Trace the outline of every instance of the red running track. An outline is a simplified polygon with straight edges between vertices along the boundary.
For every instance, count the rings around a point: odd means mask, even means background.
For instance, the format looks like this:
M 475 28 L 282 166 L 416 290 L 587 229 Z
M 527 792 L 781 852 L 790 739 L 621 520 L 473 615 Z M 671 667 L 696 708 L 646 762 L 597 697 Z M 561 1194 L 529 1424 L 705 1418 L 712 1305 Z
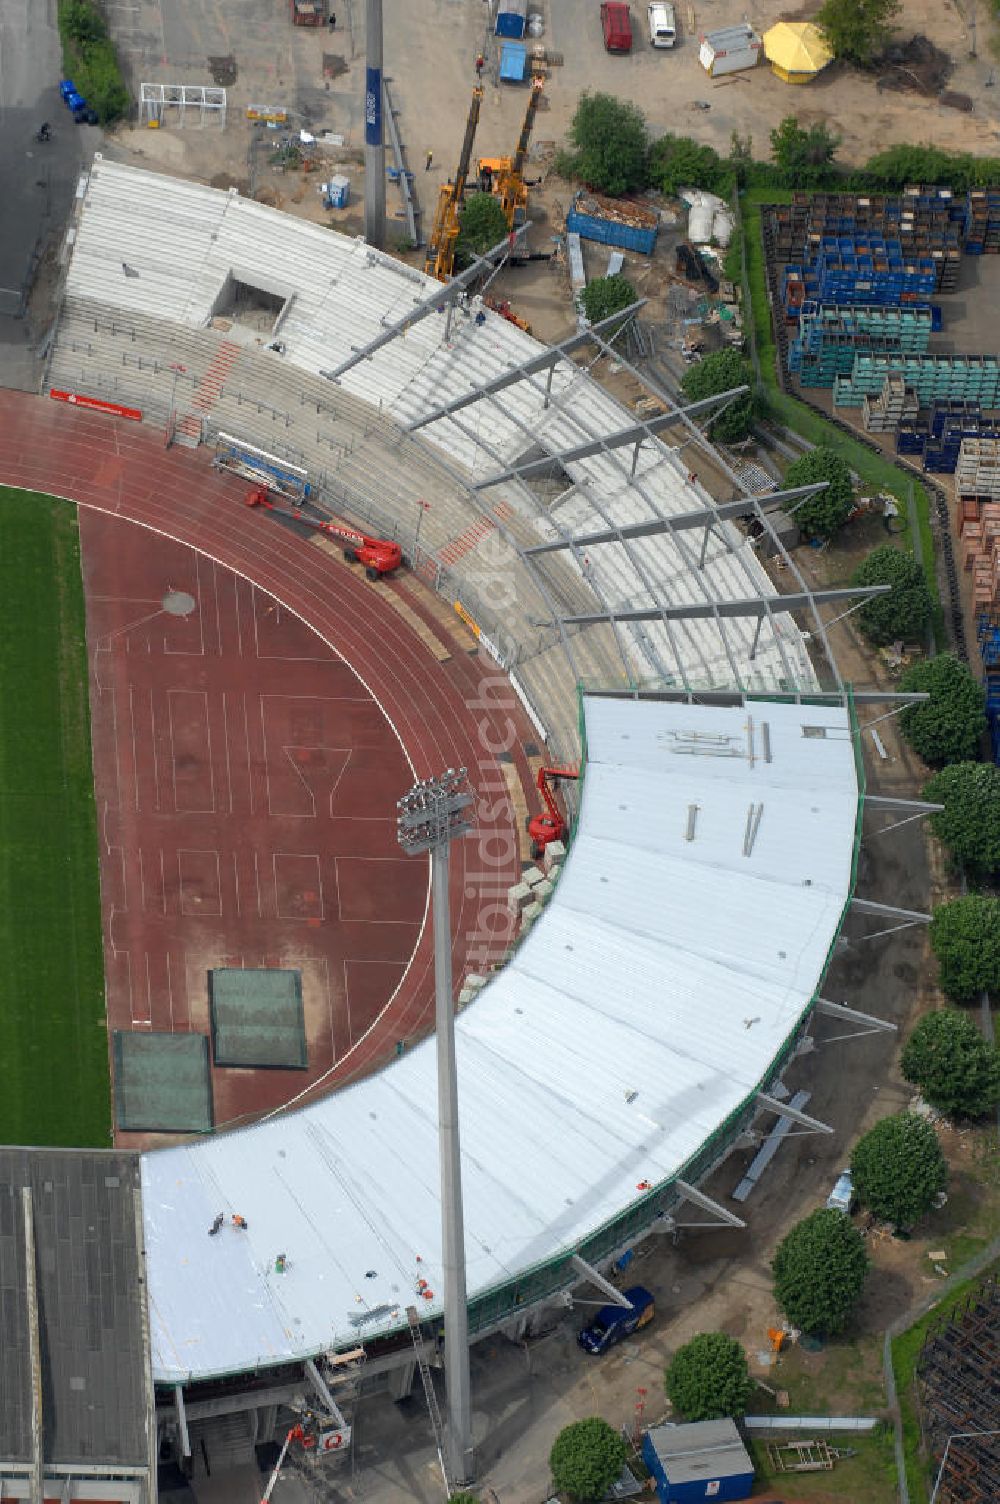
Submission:
M 107 565 L 99 563 L 107 546 L 124 547 L 131 521 L 188 549 L 165 548 L 163 562 L 185 574 L 175 581 L 158 566 L 133 588 L 89 591 L 88 614 L 92 639 L 140 616 L 134 597 L 145 597 L 166 649 L 143 666 L 151 692 L 172 687 L 155 673 L 158 660 L 178 689 L 177 665 L 169 663 L 171 640 L 191 629 L 192 617 L 174 618 L 167 629 L 157 600 L 170 585 L 207 600 L 198 571 L 213 575 L 213 604 L 194 614 L 220 622 L 214 602 L 220 579 L 231 594 L 230 637 L 241 589 L 251 618 L 260 625 L 273 602 L 302 621 L 329 649 L 316 671 L 344 682 L 343 664 L 361 681 L 359 701 L 378 704 L 416 778 L 464 764 L 480 794 L 476 836 L 454 848 L 451 911 L 455 976 L 484 965 L 484 944 L 497 957 L 507 940 L 504 894 L 519 873 L 518 837 L 500 759 L 512 763 L 525 789 L 531 784 L 524 743 L 533 736 L 503 675 L 471 648 L 440 664 L 406 621 L 379 599 L 387 585 L 372 586 L 321 550 L 311 547 L 265 514 L 242 506 L 246 485 L 210 469 L 207 452 L 163 448 L 162 437 L 135 424 L 64 407 L 23 393 L 0 392 L 0 482 L 61 496 L 120 522 L 86 520 L 81 528 L 87 573 L 107 580 Z M 349 1039 L 342 1020 L 332 1027 L 332 1062 L 316 1080 L 299 1074 L 297 1100 L 365 1074 L 391 1056 L 398 1040 L 412 1040 L 432 1026 L 433 964 L 430 930 L 425 922 L 399 985 L 379 1010 L 370 994 L 364 1006 L 372 1021 Z M 189 775 L 188 804 L 209 798 L 196 787 L 213 759 L 198 747 L 207 725 L 190 698 L 178 703 L 189 740 L 181 755 Z M 137 878 L 135 848 L 159 847 L 152 804 L 166 792 L 162 776 L 150 804 L 151 829 L 145 825 L 141 798 L 119 843 Z M 105 738 L 99 698 L 95 698 L 95 774 L 98 786 L 113 787 L 120 774 L 107 759 L 122 756 L 123 730 Z M 225 1116 L 258 1112 L 264 1103 L 258 1073 L 227 1072 L 237 1086 L 224 1107 Z M 293 862 L 288 868 L 287 903 L 306 907 L 298 922 L 317 917 L 308 874 Z M 213 810 L 213 830 L 223 831 L 227 812 L 233 828 L 214 842 L 238 851 L 245 847 L 245 809 Z M 128 1018 L 134 1008 L 112 966 L 108 974 L 110 1019 Z M 112 956 L 111 909 L 122 858 L 103 876 L 106 951 Z M 189 892 L 195 905 L 205 883 L 210 903 L 216 888 L 202 858 L 190 868 Z M 397 775 L 390 759 L 363 797 L 389 801 Z M 204 916 L 183 914 L 183 873 L 177 872 L 177 933 L 196 931 Z M 256 656 L 243 675 L 266 674 L 265 694 L 272 692 L 275 668 Z M 103 592 L 133 597 L 118 607 L 95 599 Z M 177 1027 L 204 1027 L 204 1018 L 189 1015 L 176 1018 Z M 127 546 L 128 555 L 155 560 L 157 550 Z M 233 935 L 232 954 L 244 953 L 246 930 Z M 286 621 L 288 644 L 309 640 Z M 293 729 L 275 724 L 275 747 Z M 374 902 L 385 901 L 391 885 L 374 890 Z M 301 664 L 288 683 L 302 689 Z M 174 811 L 178 818 L 196 818 L 198 810 Z M 208 560 L 237 576 L 216 574 Z M 191 570 L 189 549 L 202 558 Z M 308 747 L 313 731 L 298 737 Z M 273 1104 L 273 1085 L 262 1091 Z M 109 653 L 109 663 L 129 655 Z

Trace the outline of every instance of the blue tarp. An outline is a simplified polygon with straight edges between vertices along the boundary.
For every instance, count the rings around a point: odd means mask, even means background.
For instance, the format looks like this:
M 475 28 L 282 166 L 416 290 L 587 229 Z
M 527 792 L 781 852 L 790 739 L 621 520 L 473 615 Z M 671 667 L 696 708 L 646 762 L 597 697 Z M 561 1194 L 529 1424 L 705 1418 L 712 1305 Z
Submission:
M 527 49 L 523 44 L 515 42 L 507 42 L 502 46 L 499 74 L 501 81 L 522 82 L 525 78 L 527 70 Z

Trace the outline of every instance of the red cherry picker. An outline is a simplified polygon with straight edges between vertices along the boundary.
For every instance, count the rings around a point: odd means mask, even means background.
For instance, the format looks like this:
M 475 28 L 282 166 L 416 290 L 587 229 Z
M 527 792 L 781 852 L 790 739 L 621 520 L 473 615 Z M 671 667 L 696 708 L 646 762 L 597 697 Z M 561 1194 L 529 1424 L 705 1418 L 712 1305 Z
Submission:
M 536 859 L 541 856 L 546 846 L 553 842 L 561 840 L 567 829 L 567 823 L 555 800 L 554 789 L 562 780 L 577 781 L 579 777 L 579 770 L 543 766 L 538 771 L 536 783 L 546 807 L 547 813 L 535 816 L 529 821 L 528 830 L 532 845 L 532 858 Z
M 263 507 L 283 517 L 335 539 L 343 545 L 344 558 L 349 563 L 362 563 L 369 580 L 375 580 L 392 575 L 404 563 L 401 547 L 396 541 L 379 538 L 365 534 L 339 518 L 317 520 L 298 511 L 278 506 L 266 486 L 260 485 L 252 488 L 243 499 L 248 507 Z

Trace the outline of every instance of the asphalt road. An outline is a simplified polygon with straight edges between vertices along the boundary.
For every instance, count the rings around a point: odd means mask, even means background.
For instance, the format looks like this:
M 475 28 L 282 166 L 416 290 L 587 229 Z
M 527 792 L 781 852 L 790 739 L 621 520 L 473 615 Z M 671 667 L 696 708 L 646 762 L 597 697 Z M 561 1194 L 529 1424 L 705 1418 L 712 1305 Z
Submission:
M 0 385 L 32 386 L 31 333 L 22 316 L 34 260 L 51 236 L 57 239 L 67 218 L 85 150 L 92 150 L 100 132 L 74 124 L 58 93 L 62 57 L 55 22 L 56 0 L 0 0 L 0 265 Z M 33 137 L 42 121 L 50 122 L 54 139 L 48 144 L 38 144 Z

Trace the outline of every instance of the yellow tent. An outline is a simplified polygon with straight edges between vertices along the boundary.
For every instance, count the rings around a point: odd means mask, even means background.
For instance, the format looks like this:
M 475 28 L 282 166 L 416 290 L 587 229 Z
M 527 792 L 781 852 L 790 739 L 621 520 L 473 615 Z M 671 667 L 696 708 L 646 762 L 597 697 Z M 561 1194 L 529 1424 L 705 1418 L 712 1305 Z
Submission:
M 818 27 L 810 22 L 779 22 L 763 34 L 765 55 L 770 62 L 774 73 L 786 83 L 799 84 L 808 82 L 832 60 L 833 53 Z

